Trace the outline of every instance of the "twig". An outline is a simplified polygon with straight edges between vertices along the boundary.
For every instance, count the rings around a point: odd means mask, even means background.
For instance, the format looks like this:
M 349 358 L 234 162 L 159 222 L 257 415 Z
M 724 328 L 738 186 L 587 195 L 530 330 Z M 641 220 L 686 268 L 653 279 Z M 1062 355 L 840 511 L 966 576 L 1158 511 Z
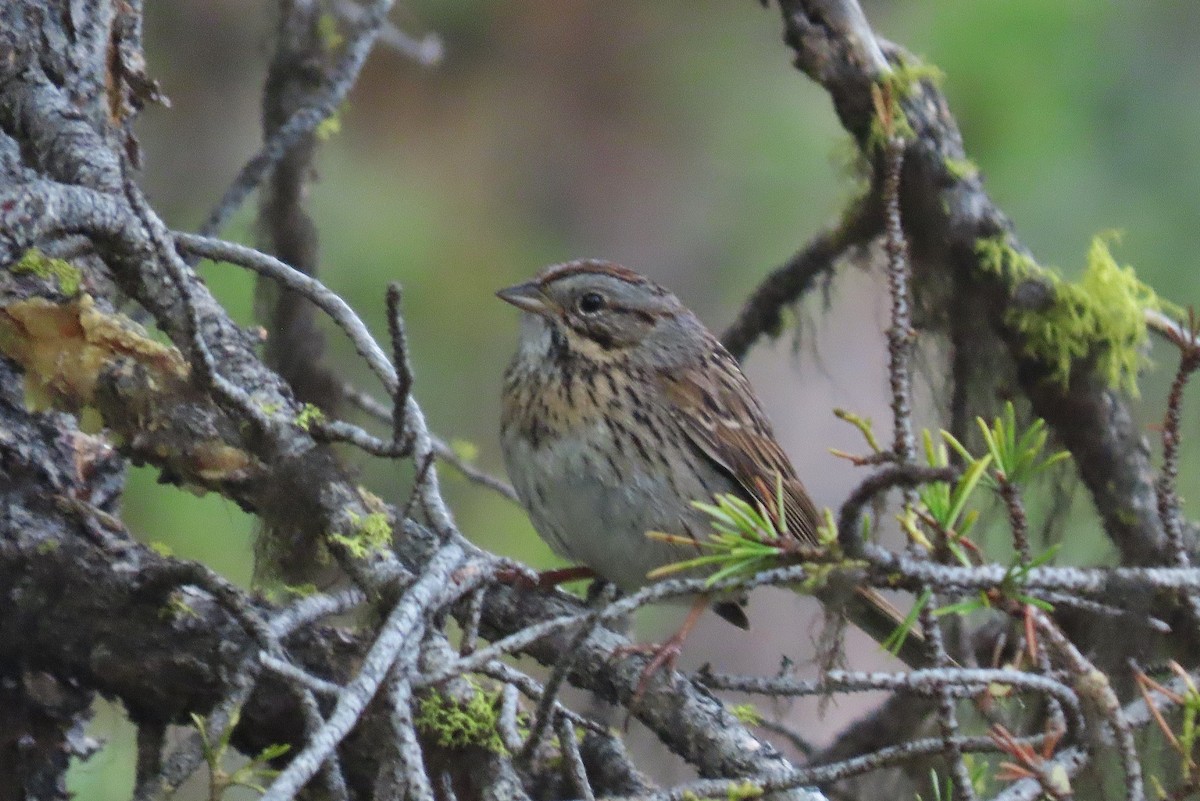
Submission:
M 434 67 L 440 64 L 444 56 L 444 46 L 440 37 L 434 33 L 427 34 L 419 39 L 399 28 L 389 21 L 385 21 L 378 38 L 379 43 L 391 48 L 423 67 Z M 355 0 L 339 0 L 333 4 L 334 13 L 340 18 L 357 27 L 363 25 L 366 12 Z
M 165 725 L 144 721 L 137 726 L 137 753 L 135 779 L 134 798 L 148 797 L 156 789 L 151 783 L 159 776 L 162 770 L 162 755 L 166 730 Z
M 576 733 L 573 725 L 570 720 L 565 717 L 559 717 L 557 721 L 557 732 L 567 774 L 570 778 L 575 789 L 585 801 L 595 801 L 596 797 L 589 781 L 576 739 Z
M 888 374 L 892 394 L 891 401 L 894 430 L 893 450 L 901 466 L 913 463 L 916 455 L 915 439 L 912 427 L 912 390 L 911 355 L 915 339 L 911 318 L 910 266 L 907 245 L 900 213 L 900 190 L 905 148 L 903 140 L 891 135 L 889 129 L 883 185 L 885 248 L 888 255 L 887 270 L 891 309 L 891 324 L 887 332 L 889 361 Z M 916 497 L 910 490 L 906 495 L 906 505 L 911 505 Z M 890 104 L 894 99 L 885 97 L 882 104 Z M 891 129 L 890 118 L 884 125 Z
M 460 641 L 459 654 L 464 656 L 473 652 L 477 645 L 480 624 L 487 592 L 487 587 L 480 587 L 468 598 L 466 612 L 461 619 L 462 635 Z
M 264 651 L 259 653 L 259 660 L 264 667 L 281 677 L 297 683 L 314 692 L 331 697 L 336 697 L 346 689 L 341 685 L 320 678 L 284 659 Z
M 867 243 L 880 232 L 882 223 L 877 199 L 867 196 L 854 203 L 847 211 L 839 224 L 825 230 L 763 280 L 748 299 L 736 319 L 721 336 L 722 343 L 736 359 L 740 360 L 763 335 L 776 336 L 782 324 L 783 309 L 796 302 L 811 287 L 818 276 L 833 269 L 839 257 L 847 251 Z
M 177 247 L 196 256 L 241 266 L 276 280 L 286 288 L 301 294 L 320 308 L 344 331 L 358 352 L 389 393 L 393 393 L 398 383 L 397 375 L 391 361 L 375 341 L 359 317 L 345 301 L 326 287 L 318 280 L 305 274 L 269 255 L 242 245 L 194 234 L 175 232 L 173 236 Z
M 493 678 L 518 691 L 528 699 L 539 702 L 544 695 L 543 687 L 537 680 L 502 661 L 496 660 L 483 665 L 476 672 Z M 574 725 L 585 729 L 591 733 L 612 738 L 612 734 L 605 725 L 584 716 L 556 701 L 553 711 L 554 715 L 568 719 Z M 516 751 L 520 748 L 521 738 L 518 738 Z
M 269 431 L 272 425 L 270 419 L 244 390 L 226 379 L 217 368 L 215 358 L 205 342 L 198 307 L 192 295 L 191 282 L 196 278 L 193 272 L 177 254 L 169 230 L 151 208 L 142 193 L 129 174 L 129 165 L 123 160 L 125 198 L 144 229 L 147 241 L 156 249 L 159 262 L 173 282 L 184 311 L 184 333 L 187 338 L 187 348 L 191 356 L 190 362 L 198 371 L 203 382 L 213 390 L 218 402 L 236 411 L 255 424 L 259 431 Z
M 515 685 L 510 683 L 504 683 L 501 690 L 500 705 L 497 715 L 497 730 L 506 748 L 513 753 L 519 752 L 523 744 L 523 739 L 519 731 L 517 719 L 519 707 L 519 691 Z
M 462 565 L 463 550 L 453 542 L 443 546 L 430 562 L 421 576 L 405 593 L 393 609 L 365 658 L 358 675 L 343 691 L 329 719 L 279 775 L 262 797 L 263 801 L 288 801 L 311 778 L 349 732 L 392 668 L 407 642 L 418 638 L 423 627 L 425 610 L 432 606 L 439 606 L 468 590 L 469 586 L 455 585 L 449 580 L 450 574 Z
M 356 425 L 340 420 L 316 419 L 307 422 L 306 427 L 315 440 L 326 443 L 343 442 L 354 446 L 371 455 L 387 459 L 396 459 L 408 457 L 411 453 L 410 443 L 382 439 L 372 435 Z
M 386 301 L 393 364 L 397 377 L 397 381 L 393 394 L 392 429 L 393 442 L 398 446 L 404 440 L 405 426 L 405 412 L 413 381 L 413 375 L 408 357 L 408 351 L 404 323 L 400 310 L 402 291 L 400 284 L 393 282 L 388 285 Z
M 943 738 L 926 738 L 887 747 L 876 752 L 824 765 L 794 769 L 787 774 L 755 783 L 764 793 L 806 785 L 823 785 L 904 763 L 920 757 L 944 753 L 946 744 Z M 739 789 L 745 790 L 745 782 L 726 780 L 703 780 L 675 787 L 669 792 L 654 794 L 648 797 L 657 801 L 686 801 L 690 798 L 719 797 L 736 794 Z M 957 737 L 953 744 L 964 753 L 993 753 L 1001 750 L 989 737 Z M 1045 736 L 1040 735 L 1019 741 L 1033 745 L 1041 744 Z
M 1028 533 L 1028 522 L 1019 488 L 1005 477 L 1001 475 L 997 477 L 998 492 L 1005 505 L 1008 515 L 1015 550 L 1021 564 L 1028 565 L 1032 559 L 1032 555 Z
M 337 110 L 357 80 L 358 75 L 378 36 L 394 0 L 377 0 L 364 10 L 359 31 L 348 44 L 344 54 L 333 69 L 328 89 L 320 101 L 297 111 L 265 142 L 261 150 L 246 163 L 198 231 L 201 236 L 212 236 L 220 231 L 232 215 L 253 190 L 259 186 L 270 170 L 295 144 L 311 133 Z
M 600 609 L 587 618 L 556 663 L 543 688 L 542 697 L 534 714 L 529 735 L 518 757 L 518 762 L 527 763 L 533 759 L 544 738 L 553 717 L 553 710 L 559 692 L 584 643 L 600 623 Z
M 959 726 L 956 699 L 948 686 L 941 686 L 938 693 L 938 718 L 946 757 L 952 772 L 956 795 L 969 801 L 975 801 L 977 796 L 959 744 Z M 931 601 L 920 609 L 919 618 L 934 664 L 944 669 L 953 664 L 945 648 L 942 631 L 932 610 L 938 603 L 939 593 L 933 592 L 929 597 Z
M 318 594 L 302 598 L 275 614 L 269 622 L 268 627 L 272 637 L 281 639 L 301 626 L 309 624 L 324 617 L 343 613 L 363 603 L 367 598 L 366 594 L 358 588 L 349 588 L 333 594 Z
M 757 721 L 757 727 L 785 738 L 801 755 L 807 758 L 816 753 L 816 747 L 802 736 L 799 732 L 785 725 L 781 722 L 767 719 Z
M 1184 537 L 1176 485 L 1179 467 L 1179 447 L 1181 440 L 1181 425 L 1183 396 L 1186 386 L 1192 375 L 1200 366 L 1200 343 L 1196 334 L 1200 328 L 1200 322 L 1192 309 L 1187 331 L 1172 329 L 1168 335 L 1180 350 L 1180 362 L 1168 393 L 1166 411 L 1162 425 L 1163 464 L 1156 485 L 1156 493 L 1158 512 L 1172 552 L 1175 564 L 1184 568 L 1191 563 Z
M 519 502 L 517 495 L 510 484 L 480 469 L 459 456 L 453 447 L 440 438 L 431 434 L 431 438 L 437 458 L 453 467 L 466 478 L 498 493 L 513 502 Z M 387 407 L 368 394 L 350 385 L 344 385 L 342 394 L 352 404 L 381 423 L 390 424 L 391 414 Z
M 816 680 L 801 680 L 782 677 L 756 677 L 731 674 L 700 673 L 695 678 L 709 688 L 775 697 L 793 697 L 818 696 L 833 692 L 865 692 L 883 690 L 935 697 L 948 688 L 956 698 L 971 697 L 992 684 L 1008 685 L 1021 690 L 1039 693 L 1058 700 L 1072 715 L 1069 723 L 1077 729 L 1082 728 L 1082 715 L 1079 698 L 1072 688 L 1049 677 L 1013 669 L 942 667 L 916 670 L 900 673 L 886 673 L 833 670 Z
M 862 548 L 859 527 L 863 509 L 879 494 L 895 487 L 914 487 L 934 481 L 954 481 L 961 471 L 954 467 L 937 468 L 911 463 L 890 465 L 869 476 L 855 488 L 843 503 L 838 514 L 838 524 L 839 542 L 844 552 L 853 557 L 860 555 Z
M 1085 708 L 1099 713 L 1115 732 L 1116 748 L 1125 772 L 1127 798 L 1131 801 L 1145 801 L 1141 765 L 1131 723 L 1125 714 L 1107 676 L 1092 664 L 1066 636 L 1050 618 L 1039 610 L 1033 609 L 1030 613 L 1043 641 L 1053 658 L 1071 672 L 1075 681 L 1076 690 L 1085 704 Z
M 388 698 L 391 709 L 390 719 L 397 758 L 393 773 L 393 780 L 398 788 L 404 788 L 401 797 L 415 801 L 434 801 L 435 795 L 425 769 L 425 763 L 416 733 L 412 710 L 413 697 L 411 684 L 407 676 L 407 671 L 401 672 L 396 666 L 388 682 Z M 403 660 L 410 663 L 416 659 L 415 647 L 410 659 Z

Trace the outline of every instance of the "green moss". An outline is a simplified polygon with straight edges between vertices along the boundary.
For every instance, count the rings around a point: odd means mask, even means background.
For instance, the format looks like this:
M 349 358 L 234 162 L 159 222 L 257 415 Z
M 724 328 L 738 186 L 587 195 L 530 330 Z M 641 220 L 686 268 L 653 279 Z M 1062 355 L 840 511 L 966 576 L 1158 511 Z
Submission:
M 53 553 L 57 551 L 61 544 L 57 539 L 44 539 L 36 546 L 36 552 L 40 555 L 45 555 Z
M 469 678 L 472 689 L 471 697 L 464 703 L 447 697 L 435 691 L 420 699 L 414 721 L 416 727 L 443 747 L 458 748 L 469 746 L 478 746 L 499 754 L 507 755 L 507 751 L 499 735 L 498 726 L 501 690 L 485 691 Z
M 81 272 L 65 260 L 50 258 L 37 248 L 29 248 L 11 268 L 12 272 L 18 274 L 32 274 L 44 279 L 55 281 L 60 291 L 67 296 L 74 296 L 80 291 L 82 280 Z
M 915 133 L 902 107 L 902 101 L 914 97 L 921 83 L 928 82 L 936 86 L 943 80 L 944 74 L 939 68 L 916 59 L 901 58 L 899 62 L 892 65 L 891 71 L 880 78 L 878 84 L 890 106 L 889 110 L 892 123 L 891 135 L 906 140 L 915 138 Z M 881 151 L 888 140 L 889 132 L 885 130 L 881 119 L 877 113 L 872 119 L 865 148 L 867 153 Z
M 904 112 L 898 100 L 893 95 L 891 100 L 892 136 L 905 140 L 915 139 L 915 133 Z M 865 148 L 868 153 L 882 152 L 886 146 L 889 136 L 879 115 L 873 115 Z
M 914 57 L 902 57 L 897 64 L 893 64 L 891 73 L 885 76 L 881 82 L 890 87 L 897 97 L 904 99 L 912 97 L 916 92 L 918 84 L 922 82 L 929 82 L 935 87 L 940 87 L 944 80 L 945 76 L 944 72 L 935 65 L 927 63 Z
M 1111 387 L 1125 390 L 1137 396 L 1137 372 L 1149 362 L 1144 352 L 1148 337 L 1144 315 L 1147 309 L 1161 310 L 1164 304 L 1150 288 L 1138 280 L 1132 268 L 1117 265 L 1109 249 L 1110 235 L 1098 235 L 1088 252 L 1086 269 L 1078 282 L 1066 282 L 1053 270 L 1041 267 L 1031 257 L 1016 252 L 1001 236 L 977 241 L 975 249 L 980 269 L 1001 278 L 1011 289 L 1026 281 L 1037 281 L 1050 287 L 1052 300 L 1038 308 L 1010 308 L 1006 321 L 1021 334 L 1025 352 L 1050 368 L 1052 378 L 1065 386 L 1077 361 L 1092 360 L 1097 371 Z
M 362 517 L 350 511 L 348 518 L 354 530 L 347 536 L 336 532 L 328 535 L 329 540 L 342 546 L 355 558 L 364 559 L 375 553 L 383 551 L 390 547 L 392 538 L 392 528 L 387 513 L 377 512 Z
M 989 238 L 977 240 L 975 244 L 975 252 L 979 266 L 984 272 L 1004 279 L 1009 286 L 1014 286 L 1024 280 L 1044 278 L 1048 272 L 1035 262 L 1032 258 L 1013 249 L 1001 235 Z

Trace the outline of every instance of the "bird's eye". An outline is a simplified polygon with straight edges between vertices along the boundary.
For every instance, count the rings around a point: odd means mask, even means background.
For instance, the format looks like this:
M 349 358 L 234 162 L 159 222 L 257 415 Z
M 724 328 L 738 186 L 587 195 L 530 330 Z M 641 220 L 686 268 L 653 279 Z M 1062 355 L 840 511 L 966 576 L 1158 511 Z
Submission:
M 605 305 L 605 300 L 601 294 L 594 292 L 589 292 L 580 296 L 577 305 L 580 312 L 586 314 L 592 314 L 602 309 Z

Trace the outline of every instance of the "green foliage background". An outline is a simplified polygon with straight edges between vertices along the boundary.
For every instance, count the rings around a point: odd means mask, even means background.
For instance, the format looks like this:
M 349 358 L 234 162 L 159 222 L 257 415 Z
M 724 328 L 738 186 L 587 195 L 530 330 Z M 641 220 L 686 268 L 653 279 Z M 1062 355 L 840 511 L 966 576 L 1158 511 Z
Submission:
M 411 0 L 392 16 L 408 32 L 436 31 L 446 42 L 444 65 L 425 71 L 391 52 L 376 52 L 342 115 L 341 130 L 322 147 L 310 205 L 322 238 L 323 279 L 357 308 L 382 337 L 384 282 L 402 281 L 419 397 L 439 434 L 473 443 L 482 466 L 502 472 L 496 436 L 500 377 L 516 336 L 516 314 L 492 297 L 494 289 L 526 278 L 546 263 L 582 256 L 613 257 L 668 284 L 719 331 L 757 281 L 837 214 L 855 186 L 838 162 L 847 147 L 826 95 L 791 68 L 777 13 L 750 2 L 610 0 Z M 981 167 L 990 191 L 1039 260 L 1077 274 L 1094 232 L 1115 228 L 1125 232 L 1115 254 L 1167 299 L 1186 305 L 1200 301 L 1196 234 L 1200 220 L 1200 101 L 1200 51 L 1193 46 L 1200 5 L 1076 0 L 914 0 L 865 4 L 876 30 L 940 67 L 971 158 Z M 147 3 L 147 59 L 174 106 L 146 110 L 140 124 L 152 197 L 174 227 L 193 229 L 259 141 L 257 102 L 270 45 L 270 5 L 231 0 Z M 251 569 L 252 521 L 228 502 L 158 486 L 152 469 L 131 472 L 124 515 L 134 533 L 247 584 Z M 863 345 L 882 331 L 881 286 L 869 278 L 834 287 L 834 314 L 855 315 L 860 342 L 833 340 L 822 322 L 806 327 L 798 361 L 784 346 L 760 349 L 750 360 L 752 378 L 784 398 L 828 378 L 822 365 L 852 363 L 867 400 L 834 381 L 834 403 L 862 411 L 883 393 L 882 351 Z M 464 532 L 488 548 L 544 566 L 553 562 L 518 510 L 446 472 L 447 493 Z M 92 731 L 113 745 L 71 774 L 72 789 L 91 800 L 127 798 L 132 780 L 132 737 L 114 709 L 104 706 Z M 241 322 L 252 323 L 253 280 L 229 266 L 207 266 L 203 275 Z M 1081 498 L 1075 506 L 1063 558 L 1096 562 L 1109 554 Z M 407 470 L 350 453 L 368 487 L 392 501 L 406 497 Z M 1159 344 L 1139 408 L 1145 423 L 1157 422 L 1175 356 Z M 830 469 L 829 446 L 854 447 L 853 437 L 829 435 L 790 450 L 803 475 Z M 1196 496 L 1197 415 L 1186 414 L 1182 494 Z M 767 405 L 780 430 L 829 409 L 778 401 Z M 367 387 L 374 387 L 344 341 L 331 334 L 331 359 Z M 848 472 L 841 485 L 817 488 L 820 503 L 837 504 L 854 477 Z M 252 212 L 246 211 L 226 234 L 252 242 Z

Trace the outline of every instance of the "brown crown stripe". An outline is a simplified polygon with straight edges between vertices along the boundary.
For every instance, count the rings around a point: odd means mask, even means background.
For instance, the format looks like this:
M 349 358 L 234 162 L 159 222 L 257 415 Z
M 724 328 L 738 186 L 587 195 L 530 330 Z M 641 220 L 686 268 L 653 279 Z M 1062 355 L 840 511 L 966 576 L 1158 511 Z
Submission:
M 647 279 L 634 271 L 615 263 L 601 260 L 576 260 L 559 264 L 552 265 L 544 270 L 538 277 L 538 283 L 542 285 L 577 274 L 604 274 L 613 276 L 628 283 L 653 286 Z

